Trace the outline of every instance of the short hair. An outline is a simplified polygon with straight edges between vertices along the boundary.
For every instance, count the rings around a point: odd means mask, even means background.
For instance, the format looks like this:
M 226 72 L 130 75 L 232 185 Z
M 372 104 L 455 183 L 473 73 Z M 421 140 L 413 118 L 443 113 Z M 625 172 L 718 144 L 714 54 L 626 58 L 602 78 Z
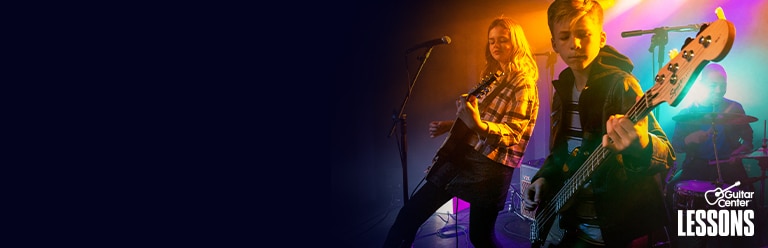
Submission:
M 548 23 L 551 35 L 554 36 L 554 28 L 555 24 L 564 21 L 568 21 L 572 24 L 583 17 L 591 18 L 602 27 L 604 19 L 602 6 L 595 0 L 555 0 L 548 8 L 547 13 Z
M 721 75 L 726 82 L 727 82 L 727 74 L 724 67 L 722 65 L 715 63 L 710 63 L 705 66 L 700 74 L 701 75 L 705 75 L 708 73 L 716 73 Z

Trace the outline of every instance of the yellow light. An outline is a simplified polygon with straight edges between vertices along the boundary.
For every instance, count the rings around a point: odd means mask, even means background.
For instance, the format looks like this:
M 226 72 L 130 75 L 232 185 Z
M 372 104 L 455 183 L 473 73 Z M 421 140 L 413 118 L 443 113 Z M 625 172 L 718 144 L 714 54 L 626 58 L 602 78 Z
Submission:
M 676 57 L 679 53 L 678 49 L 674 48 L 676 49 L 671 49 L 668 54 L 670 59 L 672 59 Z
M 726 19 L 723 11 L 722 6 L 721 8 L 720 6 L 716 8 L 715 12 L 719 19 L 725 20 Z
M 614 0 L 598 0 L 598 1 L 603 8 L 603 9 L 607 9 L 613 7 L 616 3 L 616 1 Z

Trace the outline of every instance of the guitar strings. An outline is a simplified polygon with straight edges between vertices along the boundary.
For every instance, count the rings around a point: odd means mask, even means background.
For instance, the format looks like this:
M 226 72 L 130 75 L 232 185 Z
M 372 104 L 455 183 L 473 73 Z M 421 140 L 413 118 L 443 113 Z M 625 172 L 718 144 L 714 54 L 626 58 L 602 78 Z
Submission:
M 553 218 L 556 211 L 554 208 L 556 205 L 558 210 L 564 202 L 559 199 L 564 198 L 566 192 L 573 194 L 577 188 L 576 181 L 582 181 L 586 179 L 589 167 L 593 172 L 599 164 L 593 164 L 594 160 L 591 158 L 598 157 L 600 161 L 605 158 L 612 151 L 601 146 L 585 161 L 584 165 L 588 164 L 588 166 L 581 166 L 568 181 L 566 179 L 566 184 L 553 198 L 556 204 L 548 204 L 542 211 L 538 212 L 533 224 L 537 231 Z M 648 101 L 649 94 L 644 94 L 629 110 L 627 115 L 635 123 L 640 117 L 645 117 L 650 111 Z M 693 82 L 687 82 L 687 78 L 692 76 L 692 72 L 697 69 L 689 66 L 685 66 L 672 74 L 678 76 L 677 81 L 680 82 L 686 81 L 686 84 Z M 697 59 L 703 56 L 702 51 L 708 48 L 699 45 L 699 46 L 689 49 L 695 53 L 691 63 L 701 63 L 709 60 Z M 660 88 L 666 88 L 671 87 L 671 83 L 663 82 Z M 696 36 L 698 37 L 690 42 L 696 42 L 701 36 Z M 687 77 L 678 77 L 679 73 Z M 685 61 L 685 59 L 676 59 Z M 672 60 L 667 66 L 672 63 Z M 647 112 L 643 111 L 644 108 Z
M 543 216 L 543 222 L 548 222 L 553 218 L 556 211 L 554 208 L 560 209 L 564 203 L 565 194 L 573 195 L 577 189 L 581 186 L 579 182 L 585 181 L 590 171 L 594 171 L 600 164 L 595 162 L 595 160 L 600 161 L 607 157 L 607 156 L 611 151 L 601 146 L 600 145 L 593 153 L 574 174 L 558 192 L 553 198 L 554 200 L 554 204 L 548 204 L 541 213 L 541 215 L 537 214 L 537 216 Z M 646 101 L 642 100 L 647 96 L 645 95 L 630 108 L 627 115 L 634 121 L 643 111 L 642 110 L 648 107 L 643 107 L 643 105 L 647 105 Z M 538 221 L 537 225 L 544 223 Z

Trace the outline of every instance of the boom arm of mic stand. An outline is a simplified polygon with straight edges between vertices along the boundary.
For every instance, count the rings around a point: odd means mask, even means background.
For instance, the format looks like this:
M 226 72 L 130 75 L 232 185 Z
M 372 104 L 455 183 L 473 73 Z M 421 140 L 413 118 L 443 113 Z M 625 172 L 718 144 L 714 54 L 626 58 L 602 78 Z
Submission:
M 653 29 L 647 30 L 635 30 L 622 32 L 621 35 L 623 38 L 637 36 L 650 33 L 653 34 L 650 46 L 648 50 L 652 54 L 657 46 L 659 51 L 657 58 L 658 67 L 659 69 L 663 66 L 664 62 L 664 53 L 665 47 L 668 42 L 668 32 L 674 31 L 675 32 L 698 32 L 703 24 L 691 24 L 691 25 L 668 27 L 658 27 Z M 653 110 L 654 114 L 658 117 L 659 113 L 659 108 Z M 657 71 L 655 67 L 653 71 Z
M 386 137 L 391 137 L 394 133 L 396 126 L 397 122 L 396 120 L 401 118 L 404 114 L 404 110 L 407 102 L 409 98 L 415 84 L 420 74 L 427 59 L 431 53 L 433 47 L 430 47 L 422 58 L 420 55 L 419 59 L 421 62 L 416 74 L 412 80 L 409 84 L 409 87 L 404 100 L 401 105 L 400 110 L 397 116 L 392 116 L 395 121 L 388 136 Z
M 395 117 L 393 114 L 393 124 L 388 137 L 392 136 L 399 122 L 401 129 L 401 137 L 400 142 L 398 145 L 400 154 L 403 173 L 403 203 L 407 202 L 409 198 L 408 195 L 408 178 L 407 173 L 408 169 L 407 162 L 407 155 L 406 114 L 404 114 L 405 106 L 410 96 L 414 86 L 420 74 L 427 59 L 431 53 L 433 47 L 430 47 L 424 55 L 416 74 L 409 84 L 409 87 L 404 100 L 401 105 L 399 113 Z
M 645 34 L 654 33 L 654 34 L 660 31 L 673 32 L 697 32 L 703 24 L 692 24 L 690 25 L 681 26 L 667 27 L 660 27 L 648 30 L 637 30 L 625 31 L 621 33 L 622 38 L 637 36 Z

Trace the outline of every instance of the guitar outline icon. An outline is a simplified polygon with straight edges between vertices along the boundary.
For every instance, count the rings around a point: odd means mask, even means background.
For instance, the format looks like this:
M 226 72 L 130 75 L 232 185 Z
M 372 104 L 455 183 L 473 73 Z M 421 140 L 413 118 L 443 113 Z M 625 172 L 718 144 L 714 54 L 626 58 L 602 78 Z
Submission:
M 705 197 L 706 202 L 710 205 L 714 205 L 721 200 L 722 200 L 723 196 L 724 196 L 723 191 L 728 191 L 734 187 L 738 186 L 740 185 L 740 181 L 736 181 L 734 184 L 724 189 L 718 187 L 715 189 L 706 191 L 704 195 Z M 710 201 L 710 195 L 714 195 L 715 198 L 714 201 Z M 714 193 L 715 194 L 710 194 L 710 193 Z

